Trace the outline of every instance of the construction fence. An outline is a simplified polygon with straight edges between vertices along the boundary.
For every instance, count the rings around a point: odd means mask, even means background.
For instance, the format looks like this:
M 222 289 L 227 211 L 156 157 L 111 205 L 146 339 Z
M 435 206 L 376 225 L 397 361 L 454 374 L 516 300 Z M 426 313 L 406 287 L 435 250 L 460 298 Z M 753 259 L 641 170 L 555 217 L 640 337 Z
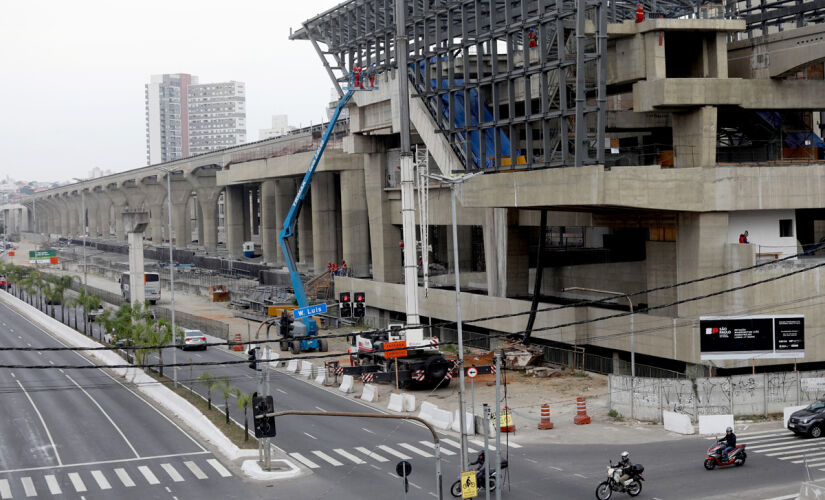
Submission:
M 825 371 L 810 371 L 806 372 L 781 372 L 689 379 L 661 378 L 632 377 L 612 374 L 609 378 L 609 408 L 622 415 L 650 421 L 663 421 L 663 412 L 668 411 L 687 414 L 696 422 L 699 415 L 714 415 L 731 414 L 738 417 L 782 413 L 785 407 L 805 405 L 822 396 L 821 392 L 806 391 L 804 379 L 825 377 Z

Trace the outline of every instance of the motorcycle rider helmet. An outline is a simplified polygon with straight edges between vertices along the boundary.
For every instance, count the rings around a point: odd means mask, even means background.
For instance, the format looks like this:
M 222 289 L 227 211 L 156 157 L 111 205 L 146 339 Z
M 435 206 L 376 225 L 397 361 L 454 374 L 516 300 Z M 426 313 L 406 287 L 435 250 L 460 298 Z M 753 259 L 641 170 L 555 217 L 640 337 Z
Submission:
M 623 451 L 621 455 L 622 459 L 625 459 L 629 457 L 629 452 L 627 451 Z
M 733 431 L 732 427 L 727 427 L 726 429 L 726 433 L 729 433 Z

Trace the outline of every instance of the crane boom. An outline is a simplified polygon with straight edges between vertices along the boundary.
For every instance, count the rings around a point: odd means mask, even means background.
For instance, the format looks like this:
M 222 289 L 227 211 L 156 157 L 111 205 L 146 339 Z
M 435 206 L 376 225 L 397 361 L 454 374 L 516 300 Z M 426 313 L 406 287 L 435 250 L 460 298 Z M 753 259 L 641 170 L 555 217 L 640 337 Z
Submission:
M 353 88 L 349 88 L 339 102 L 324 133 L 301 183 L 298 189 L 294 200 L 284 221 L 284 226 L 279 235 L 279 241 L 283 251 L 297 303 L 299 307 L 307 307 L 308 303 L 304 286 L 297 268 L 295 256 L 290 240 L 294 235 L 295 225 L 304 201 L 308 192 L 312 179 L 342 110 L 346 107 L 354 92 Z

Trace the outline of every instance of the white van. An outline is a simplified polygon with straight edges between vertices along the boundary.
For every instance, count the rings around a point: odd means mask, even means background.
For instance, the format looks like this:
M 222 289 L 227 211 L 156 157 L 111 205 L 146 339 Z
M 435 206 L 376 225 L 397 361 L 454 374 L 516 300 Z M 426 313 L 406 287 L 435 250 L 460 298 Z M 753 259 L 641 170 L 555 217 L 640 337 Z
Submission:
M 145 298 L 151 304 L 155 304 L 161 299 L 160 279 L 159 274 L 155 272 L 144 272 Z M 124 300 L 129 301 L 130 299 L 130 273 L 123 273 L 119 281 L 121 289 L 121 293 Z

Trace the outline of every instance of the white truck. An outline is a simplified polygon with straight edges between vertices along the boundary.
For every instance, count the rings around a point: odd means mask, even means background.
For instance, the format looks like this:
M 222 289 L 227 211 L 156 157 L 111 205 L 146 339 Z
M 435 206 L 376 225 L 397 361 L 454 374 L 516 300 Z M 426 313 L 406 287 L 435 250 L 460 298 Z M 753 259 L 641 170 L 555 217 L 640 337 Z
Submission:
M 158 273 L 154 272 L 144 272 L 145 300 L 154 305 L 159 301 L 161 297 L 160 278 Z M 124 300 L 128 302 L 130 299 L 130 273 L 123 273 L 119 280 L 121 290 L 121 294 Z

